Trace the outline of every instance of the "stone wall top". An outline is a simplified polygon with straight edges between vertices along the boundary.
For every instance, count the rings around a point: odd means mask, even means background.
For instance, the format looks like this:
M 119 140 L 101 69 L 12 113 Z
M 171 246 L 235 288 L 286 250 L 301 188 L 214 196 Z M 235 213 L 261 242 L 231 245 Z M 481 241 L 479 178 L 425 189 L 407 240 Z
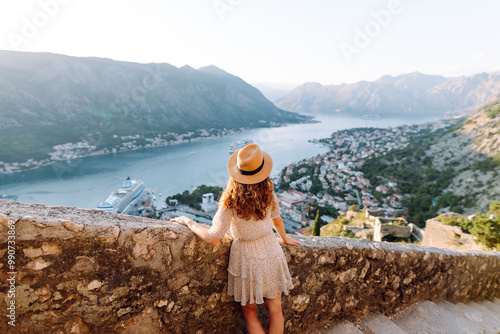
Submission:
M 176 223 L 155 219 L 112 213 L 94 209 L 86 209 L 64 206 L 50 206 L 39 204 L 22 203 L 11 201 L 0 200 L 0 219 L 18 219 L 29 222 L 32 226 L 26 225 L 22 234 L 18 236 L 18 240 L 35 240 L 57 238 L 65 239 L 78 237 L 83 238 L 98 237 L 104 240 L 116 240 L 120 232 L 146 228 L 151 229 L 164 229 L 182 233 L 192 234 L 188 229 Z M 410 252 L 433 252 L 438 254 L 457 255 L 473 254 L 483 256 L 493 256 L 500 257 L 500 252 L 491 251 L 485 252 L 478 249 L 470 250 L 452 249 L 397 243 L 378 242 L 365 239 L 358 239 L 339 237 L 315 237 L 293 236 L 301 240 L 301 247 L 326 247 L 351 249 L 355 247 L 362 249 L 379 249 L 387 251 Z

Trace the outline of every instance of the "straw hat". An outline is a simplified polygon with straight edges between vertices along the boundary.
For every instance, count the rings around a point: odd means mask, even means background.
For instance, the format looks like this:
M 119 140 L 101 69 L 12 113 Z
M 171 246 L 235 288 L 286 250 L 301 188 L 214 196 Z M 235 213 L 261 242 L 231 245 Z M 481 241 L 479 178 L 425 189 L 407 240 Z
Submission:
M 228 171 L 231 177 L 236 181 L 243 184 L 256 184 L 266 179 L 270 175 L 273 164 L 272 160 L 269 154 L 260 150 L 259 146 L 255 144 L 250 144 L 234 152 L 229 159 L 228 164 Z

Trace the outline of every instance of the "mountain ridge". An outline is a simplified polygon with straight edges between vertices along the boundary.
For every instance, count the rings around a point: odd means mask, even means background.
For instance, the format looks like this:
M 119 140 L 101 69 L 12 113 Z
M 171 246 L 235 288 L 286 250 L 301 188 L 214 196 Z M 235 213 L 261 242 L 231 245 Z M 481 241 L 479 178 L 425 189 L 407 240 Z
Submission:
M 0 151 L 0 161 L 19 161 L 19 155 L 34 158 L 47 157 L 53 146 L 69 142 L 76 142 L 94 135 L 102 137 L 97 146 L 115 145 L 113 136 L 144 135 L 151 137 L 168 132 L 183 133 L 204 129 L 235 129 L 253 127 L 263 127 L 306 121 L 306 117 L 280 109 L 268 100 L 255 88 L 238 77 L 212 66 L 195 69 L 187 65 L 179 68 L 166 63 L 141 64 L 94 57 L 77 57 L 47 53 L 0 51 L 0 135 L 0 140 L 6 144 Z
M 500 93 L 500 71 L 489 73 L 480 73 L 469 76 L 447 77 L 436 75 L 427 75 L 417 71 L 395 76 L 385 75 L 374 81 L 360 81 L 355 83 L 335 85 L 322 85 L 318 83 L 309 82 L 301 85 L 285 96 L 275 102 L 277 106 L 286 110 L 306 113 L 329 112 L 343 112 L 361 115 L 410 115 L 414 116 L 427 115 L 445 116 L 451 114 L 457 114 L 471 111 L 485 102 L 494 95 Z

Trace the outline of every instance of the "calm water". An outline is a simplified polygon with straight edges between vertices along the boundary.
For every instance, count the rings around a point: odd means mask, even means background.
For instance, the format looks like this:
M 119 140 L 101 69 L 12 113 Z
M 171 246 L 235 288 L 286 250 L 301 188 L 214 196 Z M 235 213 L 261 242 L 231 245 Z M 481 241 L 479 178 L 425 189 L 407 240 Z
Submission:
M 233 141 L 250 138 L 273 157 L 274 165 L 272 175 L 276 175 L 288 164 L 329 151 L 325 145 L 307 142 L 308 140 L 327 137 L 337 130 L 358 127 L 384 127 L 427 122 L 433 119 L 393 119 L 367 120 L 339 115 L 320 115 L 316 117 L 322 123 L 290 125 L 286 127 L 267 129 L 254 129 L 238 134 L 216 139 L 152 149 L 148 149 L 86 158 L 12 175 L 0 175 L 0 197 L 28 203 L 41 203 L 49 205 L 65 205 L 86 208 L 94 208 L 114 190 L 119 187 L 127 176 L 144 181 L 146 186 L 154 189 L 158 201 L 160 192 L 163 198 L 187 190 L 191 190 L 193 185 L 224 185 L 228 178 L 226 166 L 229 157 L 228 148 Z

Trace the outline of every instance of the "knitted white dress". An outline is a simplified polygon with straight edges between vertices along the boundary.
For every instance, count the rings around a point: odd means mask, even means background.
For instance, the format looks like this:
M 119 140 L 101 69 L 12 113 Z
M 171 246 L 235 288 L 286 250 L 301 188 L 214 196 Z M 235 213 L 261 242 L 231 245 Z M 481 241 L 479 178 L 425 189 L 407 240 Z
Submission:
M 235 211 L 221 206 L 215 215 L 209 233 L 216 238 L 223 238 L 228 231 L 233 240 L 231 247 L 228 271 L 228 286 L 227 291 L 228 295 L 233 295 L 235 300 L 243 305 L 247 303 L 264 303 L 264 298 L 274 299 L 280 291 L 288 295 L 288 290 L 294 288 L 283 251 L 273 231 L 272 218 L 280 217 L 280 212 L 277 198 L 274 193 L 274 203 L 263 220 L 245 220 L 238 217 Z

